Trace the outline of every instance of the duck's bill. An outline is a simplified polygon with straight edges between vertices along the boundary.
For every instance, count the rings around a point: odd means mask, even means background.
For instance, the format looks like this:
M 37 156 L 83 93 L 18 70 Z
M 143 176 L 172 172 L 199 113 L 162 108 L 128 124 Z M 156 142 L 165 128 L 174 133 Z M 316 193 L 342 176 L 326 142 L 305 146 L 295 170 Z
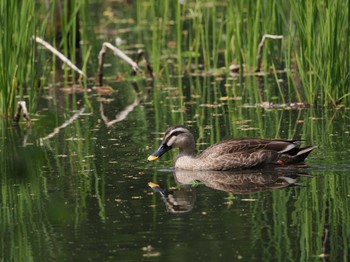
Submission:
M 149 161 L 153 161 L 158 159 L 160 157 L 165 153 L 171 149 L 171 147 L 167 146 L 166 143 L 162 143 L 158 149 L 152 154 L 149 156 L 147 160 Z
M 149 186 L 152 188 L 154 188 L 161 187 L 157 184 L 152 182 L 149 182 L 148 185 Z
M 158 159 L 160 157 L 151 155 L 146 159 L 149 161 L 153 161 Z

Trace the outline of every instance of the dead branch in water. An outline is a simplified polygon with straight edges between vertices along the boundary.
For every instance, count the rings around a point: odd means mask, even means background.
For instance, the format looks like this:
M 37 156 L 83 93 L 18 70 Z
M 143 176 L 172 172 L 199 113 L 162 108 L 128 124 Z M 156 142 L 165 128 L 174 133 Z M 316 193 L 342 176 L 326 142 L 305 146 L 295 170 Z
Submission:
M 23 111 L 22 115 L 26 122 L 27 127 L 30 127 L 31 125 L 31 121 L 29 115 L 29 113 L 26 106 L 26 102 L 24 101 L 20 101 L 17 103 L 17 107 L 13 122 L 18 125 L 21 114 L 21 111 Z
M 147 58 L 144 51 L 139 49 L 138 53 L 138 57 L 136 62 L 128 56 L 122 51 L 108 42 L 104 42 L 98 56 L 99 63 L 98 68 L 98 73 L 97 86 L 103 86 L 103 67 L 104 57 L 107 50 L 108 49 L 112 50 L 114 54 L 120 58 L 125 62 L 131 66 L 133 72 L 131 73 L 135 74 L 140 71 L 138 64 L 142 57 L 143 57 L 146 63 L 146 66 L 149 73 L 152 78 L 152 80 L 154 80 L 153 71 L 148 59 Z
M 35 41 L 43 46 L 54 54 L 65 63 L 72 69 L 80 74 L 81 76 L 86 77 L 86 75 L 76 66 L 65 56 L 56 49 L 51 45 L 47 42 L 40 38 L 41 37 L 36 36 L 35 38 L 34 36 Z
M 142 58 L 143 58 L 146 64 L 146 67 L 149 74 L 152 79 L 153 82 L 154 80 L 153 70 L 147 56 L 144 51 L 144 50 L 139 49 L 141 50 L 138 50 L 138 56 L 136 62 L 138 65 L 141 59 Z
M 102 101 L 100 104 L 100 112 L 102 120 L 103 120 L 107 127 L 110 127 L 116 123 L 123 121 L 127 117 L 129 113 L 133 111 L 136 106 L 140 104 L 140 98 L 138 97 L 136 97 L 133 103 L 132 103 L 127 106 L 120 112 L 116 115 L 115 119 L 109 121 L 108 117 L 104 114 L 104 109 Z
M 84 107 L 77 112 L 69 119 L 61 125 L 58 127 L 54 128 L 54 131 L 46 136 L 42 138 L 40 138 L 40 143 L 41 145 L 44 140 L 47 140 L 53 137 L 57 134 L 59 133 L 60 129 L 62 129 L 73 123 L 84 111 L 85 109 Z
M 104 42 L 98 56 L 99 63 L 98 70 L 98 86 L 102 86 L 103 84 L 103 63 L 105 54 L 107 50 L 107 48 L 111 49 L 114 53 L 114 54 L 120 58 L 132 67 L 133 72 L 137 73 L 139 70 L 139 68 L 136 62 L 135 62 L 128 56 L 122 51 L 118 48 L 114 46 L 110 43 L 108 42 Z
M 262 52 L 264 44 L 267 38 L 268 39 L 281 39 L 284 37 L 281 35 L 276 35 L 264 34 L 258 46 L 257 61 L 257 67 L 255 71 L 256 72 L 260 72 L 262 57 Z

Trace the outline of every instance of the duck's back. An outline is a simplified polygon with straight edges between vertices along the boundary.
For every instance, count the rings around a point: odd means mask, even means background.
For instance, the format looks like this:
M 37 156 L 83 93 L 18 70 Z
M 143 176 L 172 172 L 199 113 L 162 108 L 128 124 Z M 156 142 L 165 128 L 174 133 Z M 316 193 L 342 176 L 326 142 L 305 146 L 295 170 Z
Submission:
M 211 155 L 219 155 L 236 153 L 243 152 L 249 152 L 261 150 L 269 150 L 278 152 L 283 153 L 288 151 L 292 151 L 300 145 L 300 141 L 294 140 L 274 140 L 262 139 L 245 138 L 241 139 L 233 139 L 220 142 L 209 147 L 205 150 L 198 156 L 201 158 L 205 158 Z
M 287 152 L 294 154 L 292 150 L 297 149 L 299 142 L 297 141 L 275 140 L 253 139 L 246 138 L 244 139 L 233 139 L 214 144 L 202 152 L 197 158 L 198 169 L 209 170 L 222 170 L 239 169 L 250 168 L 276 162 L 281 154 Z

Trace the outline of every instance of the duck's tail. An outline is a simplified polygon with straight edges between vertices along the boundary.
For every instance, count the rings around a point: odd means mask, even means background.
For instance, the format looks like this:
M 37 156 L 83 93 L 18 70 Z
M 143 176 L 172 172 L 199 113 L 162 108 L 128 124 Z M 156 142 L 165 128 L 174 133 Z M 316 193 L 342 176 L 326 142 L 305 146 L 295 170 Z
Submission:
M 295 154 L 281 154 L 281 155 L 278 161 L 279 163 L 288 164 L 294 164 L 302 162 L 304 162 L 304 161 L 313 149 L 317 148 L 317 146 L 309 146 L 307 147 L 306 147 L 299 149 L 298 150 Z

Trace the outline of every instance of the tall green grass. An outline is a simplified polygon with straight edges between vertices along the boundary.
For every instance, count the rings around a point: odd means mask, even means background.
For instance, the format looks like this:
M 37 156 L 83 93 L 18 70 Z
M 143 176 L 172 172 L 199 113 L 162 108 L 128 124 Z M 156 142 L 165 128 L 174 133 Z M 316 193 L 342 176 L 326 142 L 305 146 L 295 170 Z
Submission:
M 86 70 L 90 55 L 91 50 L 91 46 L 94 42 L 91 30 L 89 6 L 89 1 L 85 0 L 67 1 L 52 1 L 47 4 L 45 1 L 2 1 L 0 4 L 0 21 L 1 27 L 0 36 L 0 65 L 2 69 L 0 73 L 0 112 L 7 117 L 14 115 L 15 101 L 26 99 L 29 103 L 29 108 L 34 111 L 42 90 L 42 86 L 46 84 L 48 80 L 54 82 L 62 79 L 57 79 L 54 73 L 50 79 L 48 71 L 55 72 L 61 68 L 56 68 L 56 57 L 52 56 L 51 60 L 48 52 L 42 48 L 38 49 L 32 37 L 37 35 L 44 39 L 60 50 L 74 63 L 82 67 Z M 76 81 L 74 74 L 65 67 L 64 70 L 65 74 L 66 86 L 71 80 Z
M 333 2 L 308 0 L 304 1 L 229 1 L 225 2 L 211 1 L 150 1 L 136 1 L 137 26 L 141 35 L 137 41 L 142 41 L 151 56 L 152 64 L 159 77 L 165 70 L 172 74 L 180 75 L 187 73 L 202 71 L 210 73 L 222 67 L 228 69 L 232 62 L 241 66 L 241 74 L 245 72 L 252 73 L 256 67 L 257 46 L 264 33 L 283 35 L 283 41 L 266 41 L 263 53 L 263 70 L 269 72 L 287 69 L 288 89 L 278 95 L 281 101 L 298 101 L 314 104 L 336 104 L 349 99 L 349 77 L 348 62 L 350 57 L 349 42 L 349 1 L 337 1 Z M 0 74 L 1 110 L 5 115 L 13 112 L 16 97 L 23 99 L 27 94 L 27 89 L 31 89 L 29 100 L 37 98 L 40 91 L 39 78 L 45 75 L 42 70 L 47 64 L 37 64 L 38 52 L 31 38 L 34 34 L 40 34 L 50 42 L 57 42 L 56 47 L 64 52 L 73 62 L 87 69 L 91 49 L 86 43 L 96 41 L 87 37 L 89 19 L 88 10 L 90 2 L 85 0 L 51 1 L 49 7 L 44 7 L 44 3 L 31 1 L 1 2 L 0 7 L 1 23 L 0 58 L 2 70 Z M 65 80 L 75 76 L 65 67 Z M 80 39 L 84 44 L 82 50 L 78 50 Z M 259 102 L 257 92 L 254 101 Z M 55 62 L 51 68 L 55 70 Z
M 0 6 L 0 22 L 1 26 L 0 35 L 0 65 L 2 69 L 0 73 L 0 110 L 6 117 L 9 113 L 13 114 L 16 96 L 18 96 L 23 99 L 26 88 L 33 86 L 35 82 L 34 73 L 34 68 L 35 46 L 31 37 L 36 34 L 38 19 L 35 13 L 35 1 L 1 1 Z
M 163 73 L 165 67 L 174 66 L 180 72 L 188 73 L 202 71 L 210 73 L 224 66 L 227 73 L 229 66 L 233 63 L 241 66 L 241 74 L 248 73 L 253 73 L 257 65 L 257 57 L 258 45 L 264 34 L 283 35 L 283 40 L 267 40 L 263 49 L 262 70 L 269 73 L 284 72 L 288 76 L 284 78 L 286 87 L 278 96 L 279 102 L 298 101 L 305 103 L 327 105 L 348 101 L 349 91 L 349 77 L 348 62 L 350 57 L 349 36 L 349 1 L 336 1 L 331 4 L 326 1 L 316 1 L 312 0 L 302 1 L 228 1 L 224 2 L 210 1 L 185 1 L 181 3 L 177 1 L 162 5 L 157 5 L 158 1 L 137 1 L 137 9 L 144 12 L 137 12 L 138 21 L 149 21 L 155 30 L 141 30 L 146 47 L 151 51 L 151 58 L 155 65 L 155 73 Z M 148 35 L 153 35 L 152 47 L 147 43 Z M 171 41 L 177 44 L 175 49 L 168 48 Z M 159 62 L 168 60 L 165 64 Z M 173 63 L 169 65 L 169 58 Z M 275 81 L 280 81 L 278 76 Z M 261 102 L 257 99 L 253 102 Z M 257 94 L 253 95 L 258 98 Z
M 308 1 L 290 1 L 290 19 L 294 22 L 289 24 L 289 29 L 295 36 L 293 40 L 295 58 L 305 95 L 306 99 L 315 103 L 326 105 L 331 103 L 335 104 L 338 100 L 346 97 L 349 93 L 349 74 L 350 48 L 349 43 L 350 39 L 349 22 L 350 1 L 334 1 L 330 3 L 327 1 Z

